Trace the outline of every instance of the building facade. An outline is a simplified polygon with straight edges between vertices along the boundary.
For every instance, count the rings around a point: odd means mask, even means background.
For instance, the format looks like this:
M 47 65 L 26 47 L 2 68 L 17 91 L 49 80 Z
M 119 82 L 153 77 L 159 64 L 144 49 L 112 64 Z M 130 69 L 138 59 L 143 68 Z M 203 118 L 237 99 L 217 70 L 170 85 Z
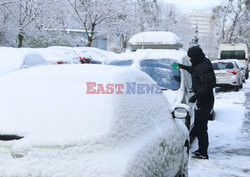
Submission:
M 193 10 L 192 12 L 187 14 L 189 18 L 192 25 L 192 27 L 195 31 L 196 27 L 197 29 L 198 27 L 199 35 L 202 36 L 209 34 L 211 31 L 215 30 L 213 19 L 213 16 L 210 14 L 204 12 L 200 10 Z

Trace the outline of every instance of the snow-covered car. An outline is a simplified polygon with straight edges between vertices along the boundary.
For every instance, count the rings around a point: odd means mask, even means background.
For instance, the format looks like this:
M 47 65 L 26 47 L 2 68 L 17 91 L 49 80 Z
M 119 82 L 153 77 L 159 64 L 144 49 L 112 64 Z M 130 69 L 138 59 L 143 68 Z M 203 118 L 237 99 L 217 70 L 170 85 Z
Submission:
M 17 177 L 38 176 L 43 177 L 47 176 L 54 177 L 58 176 L 77 177 L 127 177 L 150 176 L 177 176 L 187 171 L 187 147 L 189 143 L 188 131 L 181 119 L 186 117 L 188 112 L 188 106 L 180 103 L 171 108 L 166 97 L 160 93 L 156 93 L 157 88 L 155 82 L 146 74 L 133 68 L 99 65 L 50 65 L 22 70 L 0 77 L 0 115 L 1 119 L 0 130 L 0 176 L 8 177 L 19 176 Z M 145 89 L 150 86 L 155 88 L 151 94 L 141 94 L 141 88 L 146 85 Z M 128 87 L 131 83 L 136 83 L 136 88 Z M 129 93 L 131 89 L 135 89 L 135 93 Z
M 0 47 L 0 76 L 1 76 L 7 73 L 21 69 L 23 69 L 31 67 L 45 65 L 49 65 L 49 64 L 40 54 L 33 51 L 24 49 L 7 47 Z
M 91 63 L 96 64 L 100 64 L 107 60 L 107 58 L 112 57 L 110 56 L 115 56 L 116 54 L 110 51 L 107 51 L 100 49 L 92 47 L 76 47 L 72 48 L 79 56 L 80 59 L 85 60 L 89 60 L 90 62 Z
M 239 91 L 239 89 L 243 87 L 243 82 L 241 70 L 240 68 L 234 59 L 228 59 L 224 60 L 213 60 L 212 63 L 215 73 L 216 77 L 216 83 L 217 87 L 233 87 L 235 91 Z
M 190 110 L 190 119 L 186 119 L 185 125 L 191 130 L 193 126 L 194 120 L 194 104 L 190 104 L 188 102 L 189 98 L 194 94 L 191 91 L 192 83 L 191 79 L 191 75 L 185 71 L 179 70 L 173 66 L 176 63 L 182 63 L 187 65 L 191 64 L 186 55 L 185 51 L 181 49 L 180 50 L 164 49 L 145 49 L 143 50 L 138 50 L 134 52 L 129 52 L 118 54 L 113 58 L 111 58 L 103 63 L 109 65 L 123 66 L 127 66 L 135 68 L 142 71 L 146 73 L 160 86 L 163 91 L 163 94 L 168 98 L 170 105 L 175 105 L 176 103 L 180 103 L 189 104 Z
M 79 64 L 80 63 L 78 54 L 73 50 L 72 49 L 71 47 L 59 46 L 51 46 L 53 47 L 49 47 L 45 49 L 50 50 L 59 54 L 62 56 L 63 56 L 63 60 L 59 63 L 61 61 L 57 61 L 56 64 Z M 65 63 L 62 63 L 63 62 Z
M 246 77 L 247 68 L 246 68 L 244 64 L 241 64 L 243 63 L 238 60 L 235 60 L 235 61 L 239 67 L 241 72 L 242 79 L 243 83 L 245 83 Z
M 77 55 L 66 47 L 50 47 L 46 48 L 33 48 L 28 50 L 32 50 L 38 53 L 44 57 L 49 63 L 54 64 L 80 64 L 79 59 Z
M 133 36 L 131 38 L 128 42 L 128 43 L 130 47 L 131 51 L 135 51 L 139 49 L 173 49 L 175 50 L 180 49 L 183 47 L 183 43 L 182 41 L 176 34 L 169 31 L 145 31 L 147 32 L 143 32 L 136 34 Z

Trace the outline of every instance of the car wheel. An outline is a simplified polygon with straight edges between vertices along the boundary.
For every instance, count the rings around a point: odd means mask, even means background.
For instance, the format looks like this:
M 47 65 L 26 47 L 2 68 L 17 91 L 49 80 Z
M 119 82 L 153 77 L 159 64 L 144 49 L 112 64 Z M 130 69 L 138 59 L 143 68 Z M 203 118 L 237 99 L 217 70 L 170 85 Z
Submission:
M 235 86 L 234 87 L 234 91 L 239 91 L 239 85 Z
M 245 77 L 246 79 L 247 80 L 249 76 L 249 71 L 247 69 Z
M 186 146 L 186 144 L 184 148 L 183 160 L 181 170 L 178 176 L 176 177 L 188 177 L 188 170 L 189 156 L 189 145 Z

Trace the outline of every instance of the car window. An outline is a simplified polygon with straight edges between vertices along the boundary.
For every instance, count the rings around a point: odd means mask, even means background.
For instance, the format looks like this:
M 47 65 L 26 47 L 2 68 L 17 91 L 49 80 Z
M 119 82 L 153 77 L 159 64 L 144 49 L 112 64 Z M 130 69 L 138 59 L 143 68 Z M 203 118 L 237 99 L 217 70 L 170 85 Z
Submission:
M 235 64 L 235 68 L 240 69 L 240 68 L 236 62 Z
M 119 61 L 112 61 L 107 64 L 109 65 L 122 66 L 128 66 L 132 65 L 133 61 L 134 60 L 121 60 Z
M 240 50 L 236 51 L 222 51 L 221 54 L 221 59 L 234 59 L 245 60 L 245 54 L 244 50 Z
M 24 61 L 23 64 L 23 68 L 27 68 L 35 66 L 43 65 L 47 65 L 49 63 L 40 56 L 35 54 L 31 54 L 26 56 Z
M 178 90 L 180 87 L 180 73 L 177 69 L 176 71 L 171 65 L 175 62 L 173 60 L 167 59 L 151 59 L 147 60 L 142 60 L 140 63 L 141 70 L 149 75 L 163 90 L 165 89 Z M 113 61 L 108 63 L 109 65 L 124 66 L 128 66 L 132 65 L 133 61 L 134 60 L 123 60 L 121 61 Z
M 174 62 L 173 60 L 167 59 L 161 59 L 157 60 L 153 59 L 155 60 L 142 60 L 140 64 L 141 68 L 141 70 L 148 74 L 162 89 L 166 89 L 177 90 L 180 88 L 180 74 L 179 70 L 175 70 L 172 66 L 172 65 Z
M 233 69 L 234 67 L 233 63 L 229 62 L 220 62 L 216 63 L 212 63 L 214 70 L 225 69 Z

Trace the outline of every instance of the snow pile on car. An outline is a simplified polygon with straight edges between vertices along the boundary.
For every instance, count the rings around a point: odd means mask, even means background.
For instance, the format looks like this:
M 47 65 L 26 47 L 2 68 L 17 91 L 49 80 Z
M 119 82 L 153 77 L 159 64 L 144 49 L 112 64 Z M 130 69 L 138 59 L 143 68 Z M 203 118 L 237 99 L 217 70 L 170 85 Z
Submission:
M 9 72 L 33 66 L 45 65 L 49 64 L 47 62 L 42 56 L 35 52 L 29 51 L 24 49 L 20 49 L 8 47 L 0 47 L 0 76 Z
M 132 37 L 128 42 L 133 52 L 134 51 L 138 49 L 150 49 L 148 48 L 155 49 L 178 49 L 182 47 L 183 45 L 183 43 L 181 39 L 175 34 L 171 32 L 165 31 L 152 31 L 148 32 L 142 32 L 137 34 L 133 36 Z
M 151 59 L 171 59 L 176 61 L 182 63 L 183 58 L 187 56 L 185 51 L 181 49 L 177 50 L 165 49 L 144 49 L 142 50 L 140 49 L 133 52 L 127 52 L 119 54 L 113 55 L 115 56 L 111 56 L 104 62 L 107 63 L 117 60 L 132 60 L 137 61 Z
M 97 138 L 108 133 L 112 129 L 114 136 L 124 136 L 125 140 L 134 137 L 136 132 L 142 132 L 143 129 L 151 127 L 153 122 L 148 116 L 156 116 L 151 114 L 151 112 L 162 112 L 162 104 L 166 105 L 167 100 L 160 95 L 150 95 L 104 94 L 86 94 L 86 82 L 107 83 L 120 83 L 126 86 L 125 82 L 154 83 L 149 76 L 139 71 L 108 66 L 94 67 L 85 67 L 80 65 L 69 67 L 42 67 L 15 72 L 1 78 L 0 80 L 1 84 L 0 93 L 1 97 L 0 106 L 1 110 L 0 112 L 1 118 L 4 123 L 0 125 L 0 133 L 15 134 L 25 136 L 25 140 L 30 139 L 38 142 L 36 143 L 68 144 L 76 142 L 80 140 L 84 141 Z M 140 114 L 141 119 L 134 118 Z M 130 127 L 138 127 L 127 131 Z M 102 71 L 94 73 L 95 69 Z M 151 106 L 154 101 L 157 105 Z M 123 133 L 122 130 L 126 132 L 126 137 Z M 127 120 L 126 124 L 122 123 Z M 112 72 L 108 71 L 112 68 Z M 159 109 L 157 111 L 151 109 Z M 128 125 L 129 122 L 134 123 Z
M 79 56 L 83 57 L 87 56 L 91 57 L 92 60 L 96 61 L 103 62 L 109 58 L 115 56 L 116 54 L 116 53 L 109 51 L 107 51 L 100 49 L 92 47 L 74 47 L 73 49 L 77 52 Z
M 158 94 L 125 94 L 125 89 L 123 94 L 86 94 L 86 82 L 95 82 L 99 84 L 126 84 L 126 82 L 147 83 L 152 84 L 156 83 L 149 76 L 142 72 L 133 69 L 110 66 L 92 65 L 59 65 L 55 66 L 47 66 L 19 71 L 12 73 L 0 78 L 0 115 L 1 119 L 0 134 L 15 134 L 25 136 L 21 140 L 9 142 L 0 142 L 0 147 L 10 147 L 5 149 L 0 148 L 0 173 L 4 176 L 77 176 L 96 177 L 127 176 L 151 176 L 156 173 L 170 174 L 175 172 L 159 166 L 163 163 L 168 163 L 174 166 L 172 157 L 182 159 L 179 155 L 168 157 L 167 153 L 177 153 L 182 151 L 180 141 L 185 135 L 179 132 L 169 112 L 168 102 L 165 96 Z M 14 153 L 18 151 L 26 151 L 26 156 L 20 159 L 13 159 L 10 154 L 9 149 Z M 146 165 L 154 162 L 155 167 Z

